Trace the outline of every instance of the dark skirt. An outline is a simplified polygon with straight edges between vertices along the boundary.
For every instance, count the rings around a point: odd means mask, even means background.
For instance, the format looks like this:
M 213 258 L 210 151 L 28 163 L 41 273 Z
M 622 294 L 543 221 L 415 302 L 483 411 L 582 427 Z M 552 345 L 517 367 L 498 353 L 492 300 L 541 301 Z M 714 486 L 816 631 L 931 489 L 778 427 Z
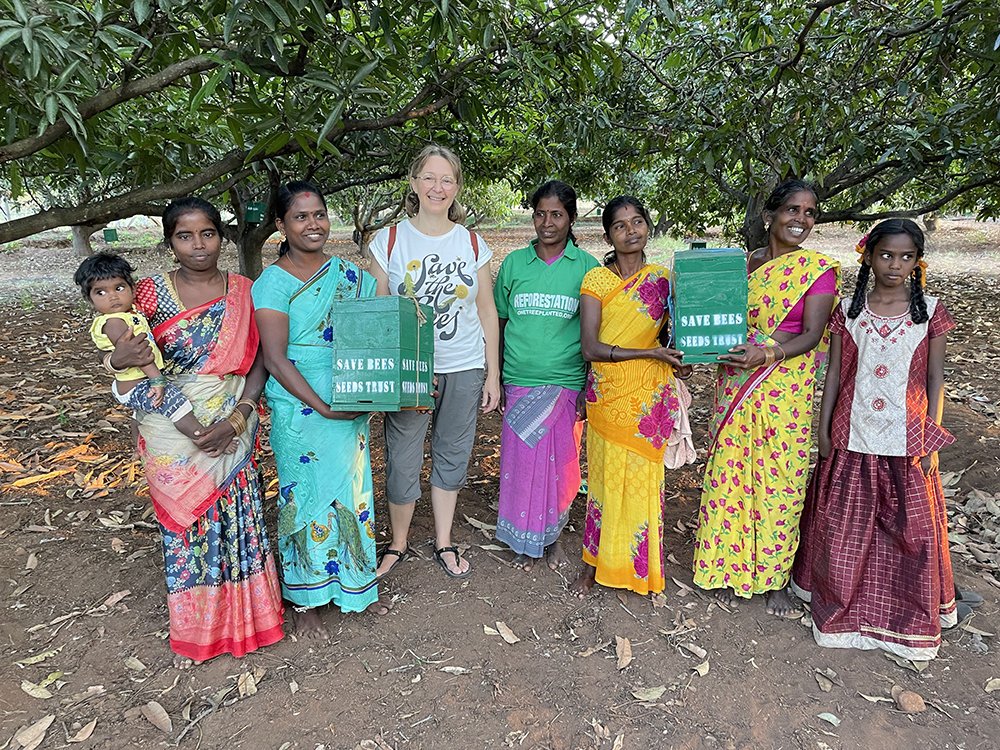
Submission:
M 941 628 L 955 625 L 957 616 L 947 534 L 947 515 L 939 473 L 925 476 L 918 460 L 911 457 L 885 457 L 836 449 L 828 459 L 821 459 L 811 478 L 800 526 L 801 544 L 793 569 L 792 584 L 796 593 L 811 604 L 815 642 L 824 647 L 871 649 L 880 648 L 912 660 L 934 659 L 939 649 Z

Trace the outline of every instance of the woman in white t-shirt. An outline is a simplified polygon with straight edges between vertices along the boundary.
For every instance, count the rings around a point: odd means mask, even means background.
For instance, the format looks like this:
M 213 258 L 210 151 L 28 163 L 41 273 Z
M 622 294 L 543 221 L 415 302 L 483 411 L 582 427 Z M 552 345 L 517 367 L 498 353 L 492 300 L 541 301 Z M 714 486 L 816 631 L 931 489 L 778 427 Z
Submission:
M 443 146 L 431 145 L 423 149 L 410 166 L 406 209 L 410 218 L 376 235 L 371 245 L 373 260 L 370 270 L 377 282 L 377 294 L 411 296 L 435 309 L 435 361 L 438 397 L 433 415 L 411 411 L 385 414 L 386 488 L 393 539 L 379 561 L 377 575 L 383 577 L 404 559 L 409 549 L 407 539 L 416 499 L 421 495 L 419 481 L 423 460 L 423 446 L 427 428 L 431 424 L 431 499 L 435 522 L 435 558 L 448 576 L 465 579 L 472 571 L 450 540 L 459 489 L 463 487 L 474 441 L 478 410 L 490 412 L 499 406 L 500 392 L 498 350 L 499 328 L 489 264 L 492 253 L 483 240 L 464 226 L 465 209 L 456 201 L 462 185 L 462 169 L 457 155 Z

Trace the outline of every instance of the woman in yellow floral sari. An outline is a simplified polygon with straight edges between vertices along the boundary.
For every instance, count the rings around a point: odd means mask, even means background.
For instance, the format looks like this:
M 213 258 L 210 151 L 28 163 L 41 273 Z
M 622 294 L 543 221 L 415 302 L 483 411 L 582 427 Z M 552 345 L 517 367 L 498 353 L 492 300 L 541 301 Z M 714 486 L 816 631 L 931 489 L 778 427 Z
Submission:
M 767 612 L 785 617 L 795 611 L 786 591 L 799 538 L 798 526 L 808 474 L 813 394 L 827 346 L 826 326 L 835 300 L 839 264 L 827 256 L 800 248 L 813 227 L 817 211 L 815 192 L 805 181 L 790 180 L 776 187 L 765 204 L 764 217 L 769 224 L 769 243 L 748 256 L 748 344 L 732 348 L 718 369 L 711 449 L 704 480 L 694 561 L 694 582 L 703 589 L 718 590 L 718 598 L 727 605 L 758 593 L 767 595 Z
M 603 218 L 606 241 L 613 247 L 601 266 L 586 273 L 581 290 L 581 346 L 584 359 L 592 363 L 586 394 L 589 425 L 587 443 L 589 493 L 583 554 L 584 568 L 570 590 L 583 598 L 596 582 L 606 586 L 627 589 L 643 594 L 664 590 L 662 531 L 664 466 L 663 453 L 678 415 L 674 373 L 687 374 L 691 368 L 680 363 L 681 352 L 659 346 L 658 338 L 667 321 L 670 294 L 669 271 L 661 266 L 646 264 L 644 252 L 651 224 L 647 210 L 632 196 L 621 196 L 608 203 Z

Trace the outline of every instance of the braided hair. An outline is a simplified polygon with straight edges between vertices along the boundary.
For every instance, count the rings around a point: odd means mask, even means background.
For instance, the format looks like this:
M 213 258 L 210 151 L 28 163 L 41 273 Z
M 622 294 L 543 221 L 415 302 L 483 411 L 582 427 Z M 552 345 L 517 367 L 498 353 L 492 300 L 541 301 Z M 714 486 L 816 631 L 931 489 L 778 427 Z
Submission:
M 327 206 L 326 201 L 321 191 L 309 182 L 301 181 L 291 181 L 281 186 L 276 195 L 274 213 L 275 217 L 285 221 L 285 217 L 298 195 L 304 193 L 315 193 L 319 198 L 325 209 Z M 289 244 L 286 237 L 279 245 L 279 258 L 289 252 Z
M 573 187 L 566 183 L 558 180 L 549 180 L 539 187 L 532 195 L 530 199 L 530 204 L 533 210 L 537 209 L 538 203 L 545 198 L 554 197 L 558 199 L 572 222 L 576 220 L 578 215 L 577 206 L 577 195 Z M 578 245 L 577 238 L 570 227 L 568 234 L 568 238 L 574 245 Z
M 618 210 L 631 205 L 642 217 L 651 230 L 654 224 L 648 211 L 638 198 L 630 195 L 621 195 L 612 199 L 605 207 L 602 217 L 602 223 L 606 237 L 610 242 L 610 230 Z M 602 260 L 604 267 L 609 267 L 617 261 L 617 253 L 613 246 L 611 250 L 606 253 Z M 643 262 L 647 259 L 643 250 Z
M 858 273 L 855 289 L 846 317 L 856 319 L 864 307 L 868 292 L 867 288 L 872 269 L 869 258 L 883 239 L 889 236 L 904 234 L 908 235 L 917 251 L 917 260 L 924 256 L 925 244 L 923 232 L 916 223 L 909 219 L 890 219 L 880 223 L 872 230 L 864 241 L 865 255 Z M 919 264 L 914 267 L 910 281 L 910 315 L 913 322 L 918 324 L 926 322 L 929 317 L 923 291 L 923 273 Z

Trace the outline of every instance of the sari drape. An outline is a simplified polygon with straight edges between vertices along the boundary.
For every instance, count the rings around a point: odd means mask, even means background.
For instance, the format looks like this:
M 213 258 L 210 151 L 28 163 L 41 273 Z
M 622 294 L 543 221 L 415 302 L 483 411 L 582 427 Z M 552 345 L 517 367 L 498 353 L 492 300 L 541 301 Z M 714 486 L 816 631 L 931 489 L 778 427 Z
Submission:
M 694 560 L 694 582 L 704 589 L 731 588 L 742 598 L 787 587 L 798 542 L 798 525 L 807 480 L 815 387 L 830 340 L 826 332 L 819 346 L 810 352 L 749 372 L 722 364 L 717 371 L 710 457 L 705 471 Z M 780 323 L 820 276 L 832 268 L 839 272 L 839 263 L 818 252 L 803 250 L 783 255 L 756 269 L 748 279 L 748 343 L 759 346 L 777 345 L 773 336 Z
M 254 456 L 258 426 L 257 414 L 252 414 L 235 453 L 212 458 L 203 453 L 164 416 L 139 412 L 139 449 L 163 540 L 170 618 L 170 645 L 177 654 L 200 661 L 228 652 L 238 657 L 282 638 L 283 611 L 277 575 L 264 526 L 260 472 Z M 184 309 L 167 275 L 141 280 L 137 286 L 137 298 L 144 306 L 142 310 L 154 324 L 153 334 L 165 360 L 164 374 L 185 393 L 201 423 L 208 425 L 228 416 L 243 393 L 245 376 L 256 357 L 259 339 L 253 316 L 249 279 L 230 273 L 225 296 L 190 310 Z
M 609 587 L 629 589 L 641 594 L 664 590 L 663 549 L 664 450 L 678 413 L 672 366 L 654 359 L 636 359 L 619 362 L 593 362 L 586 391 L 588 422 L 588 499 L 583 555 L 584 561 L 596 568 L 595 581 Z M 624 348 L 649 349 L 659 346 L 657 337 L 666 320 L 670 292 L 669 271 L 661 266 L 648 265 L 625 281 L 606 268 L 595 268 L 586 275 L 581 292 L 601 300 L 602 312 L 599 341 Z
M 278 544 L 282 569 L 282 593 L 286 599 L 300 606 L 316 607 L 332 602 L 345 612 L 361 611 L 377 600 L 372 479 L 368 445 L 369 427 L 367 414 L 353 420 L 327 420 L 284 389 L 272 376 L 265 388 L 271 419 L 270 443 L 275 455 L 279 478 Z M 269 266 L 254 285 L 255 305 L 288 313 L 289 337 L 287 356 L 321 399 L 329 403 L 332 399 L 332 303 L 336 300 L 375 296 L 375 280 L 346 261 L 333 258 L 305 283 L 276 266 Z

